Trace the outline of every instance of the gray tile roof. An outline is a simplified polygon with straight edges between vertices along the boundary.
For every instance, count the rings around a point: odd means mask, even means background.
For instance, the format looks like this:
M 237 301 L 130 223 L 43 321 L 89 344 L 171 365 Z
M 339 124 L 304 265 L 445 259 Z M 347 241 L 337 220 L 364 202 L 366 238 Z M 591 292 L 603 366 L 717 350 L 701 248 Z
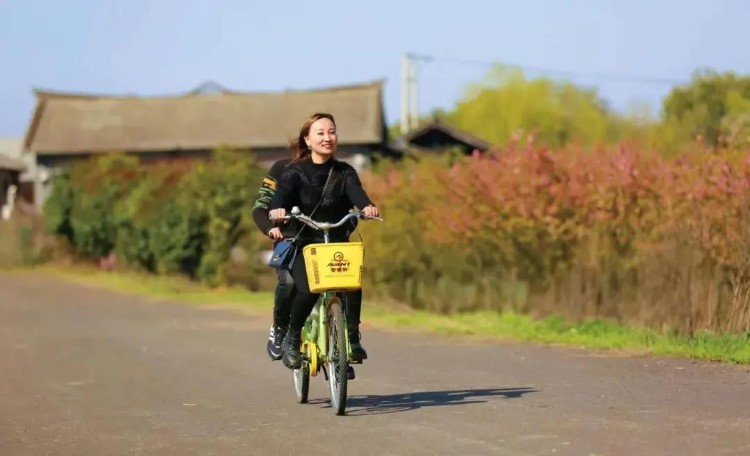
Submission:
M 271 93 L 248 93 L 225 91 L 210 93 L 191 92 L 184 95 L 164 97 L 109 96 L 36 91 L 37 105 L 25 139 L 27 149 L 40 155 L 83 152 L 130 151 L 137 152 L 188 149 L 210 149 L 218 146 L 239 147 L 283 147 L 297 132 L 299 127 L 310 114 L 320 111 L 329 112 L 336 118 L 340 144 L 380 144 L 384 139 L 382 95 L 383 80 L 371 83 L 304 91 L 291 91 Z

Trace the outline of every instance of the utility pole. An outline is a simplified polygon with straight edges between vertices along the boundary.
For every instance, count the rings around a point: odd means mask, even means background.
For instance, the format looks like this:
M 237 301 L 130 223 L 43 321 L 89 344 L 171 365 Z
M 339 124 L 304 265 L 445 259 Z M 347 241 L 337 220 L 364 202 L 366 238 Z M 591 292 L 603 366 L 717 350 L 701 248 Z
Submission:
M 416 62 L 409 53 L 403 53 L 402 61 L 401 101 L 401 127 L 402 135 L 406 133 L 417 125 L 417 79 Z
M 401 134 L 406 134 L 409 129 L 409 103 L 410 99 L 409 95 L 410 83 L 410 60 L 408 52 L 402 56 L 401 81 Z
M 417 95 L 418 95 L 417 82 L 417 60 L 412 56 L 410 56 L 411 68 L 411 76 L 410 80 L 411 84 L 410 89 L 410 130 L 417 128 L 418 124 Z

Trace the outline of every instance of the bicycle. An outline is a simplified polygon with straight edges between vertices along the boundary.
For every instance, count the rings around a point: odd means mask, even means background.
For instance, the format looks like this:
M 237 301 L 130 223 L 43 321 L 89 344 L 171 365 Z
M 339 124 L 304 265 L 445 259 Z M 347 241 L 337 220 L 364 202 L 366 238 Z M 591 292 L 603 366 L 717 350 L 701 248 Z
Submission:
M 341 294 L 346 291 L 357 290 L 361 288 L 364 255 L 363 242 L 346 242 L 334 243 L 330 242 L 329 231 L 342 225 L 353 218 L 382 221 L 382 218 L 367 216 L 360 212 L 349 213 L 336 223 L 317 222 L 305 215 L 295 206 L 285 218 L 297 220 L 316 230 L 323 231 L 324 243 L 309 244 L 303 248 L 303 257 L 311 293 L 321 293 L 302 330 L 302 367 L 293 370 L 294 382 L 298 403 L 303 404 L 308 402 L 310 377 L 318 374 L 321 368 L 328 383 L 332 408 L 337 415 L 343 415 L 346 409 L 348 373 L 349 364 L 361 364 L 361 360 L 353 360 L 347 328 L 346 314 L 343 307 Z

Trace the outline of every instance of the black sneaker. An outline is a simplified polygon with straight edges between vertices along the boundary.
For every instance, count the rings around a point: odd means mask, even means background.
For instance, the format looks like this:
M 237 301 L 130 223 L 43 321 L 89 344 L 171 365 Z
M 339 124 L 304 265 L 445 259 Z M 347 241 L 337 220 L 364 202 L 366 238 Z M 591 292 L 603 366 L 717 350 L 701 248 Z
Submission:
M 348 327 L 349 339 L 352 351 L 352 359 L 360 361 L 366 359 L 368 355 L 366 351 L 361 343 L 361 335 L 359 331 L 359 327 L 355 325 Z
M 274 362 L 282 358 L 282 342 L 286 333 L 286 329 L 278 326 L 272 326 L 270 330 L 269 337 L 267 344 L 267 353 Z

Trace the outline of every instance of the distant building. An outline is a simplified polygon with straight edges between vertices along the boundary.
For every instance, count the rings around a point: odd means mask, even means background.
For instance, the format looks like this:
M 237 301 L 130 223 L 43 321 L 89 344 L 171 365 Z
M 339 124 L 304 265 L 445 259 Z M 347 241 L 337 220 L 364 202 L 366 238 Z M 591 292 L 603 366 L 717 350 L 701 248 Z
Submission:
M 17 187 L 16 197 L 30 204 L 34 202 L 34 188 L 36 177 L 36 162 L 33 154 L 23 154 L 23 137 L 2 137 L 0 140 L 0 193 L 0 205 L 4 204 L 6 200 L 7 190 L 11 184 Z
M 40 172 L 51 173 L 73 161 L 98 154 L 124 152 L 137 155 L 144 159 L 188 159 L 205 158 L 217 147 L 249 149 L 263 166 L 270 166 L 274 161 L 289 156 L 286 143 L 296 135 L 304 120 L 314 112 L 329 112 L 335 116 L 339 134 L 339 157 L 360 169 L 367 167 L 378 154 L 392 156 L 399 154 L 388 147 L 387 128 L 382 99 L 383 81 L 313 90 L 266 93 L 233 92 L 210 82 L 184 95 L 151 97 L 75 94 L 36 90 L 35 110 L 23 142 L 24 149 L 35 156 Z M 39 182 L 36 203 L 39 207 L 50 193 L 49 185 Z
M 0 221 L 4 220 L 10 217 L 12 209 L 18 197 L 17 193 L 20 187 L 20 174 L 26 170 L 26 165 L 21 160 L 0 154 Z
M 469 155 L 476 151 L 484 153 L 491 147 L 490 143 L 467 132 L 452 126 L 436 117 L 431 121 L 423 124 L 401 136 L 393 140 L 390 147 L 402 153 L 416 152 L 421 153 L 432 153 L 450 150 L 457 150 Z

